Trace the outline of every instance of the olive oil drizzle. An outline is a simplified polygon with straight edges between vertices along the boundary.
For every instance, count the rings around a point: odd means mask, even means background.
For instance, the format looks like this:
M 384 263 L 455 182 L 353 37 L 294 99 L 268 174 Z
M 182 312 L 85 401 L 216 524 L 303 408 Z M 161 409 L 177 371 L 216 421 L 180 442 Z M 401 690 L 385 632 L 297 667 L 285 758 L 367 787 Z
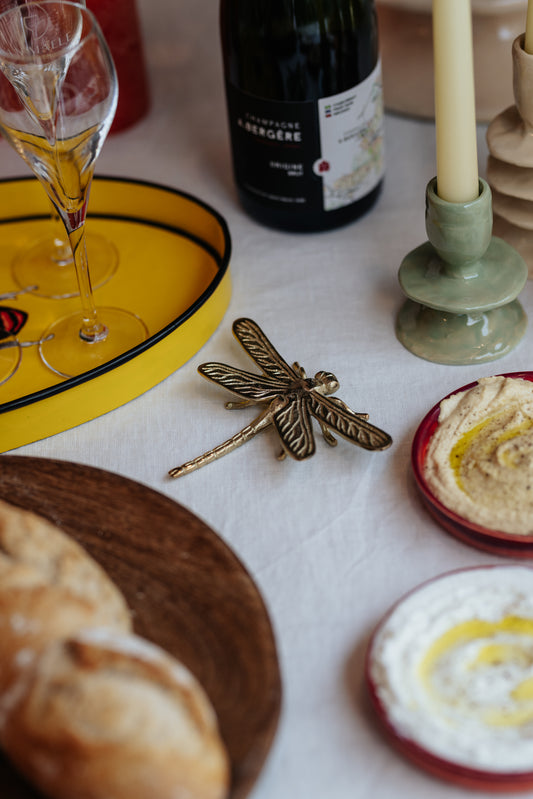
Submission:
M 477 715 L 484 725 L 499 727 L 519 727 L 533 722 L 533 619 L 510 615 L 498 621 L 472 619 L 456 625 L 437 638 L 426 652 L 419 665 L 419 678 L 430 698 L 443 706 L 450 706 L 450 698 L 441 696 L 435 678 L 436 673 L 443 662 L 455 649 L 458 658 L 463 660 L 455 674 L 484 669 L 488 674 L 487 685 L 491 684 L 490 670 L 504 670 L 516 665 L 525 679 L 510 683 L 507 700 L 504 704 L 496 700 L 492 703 L 487 695 L 487 704 L 480 707 L 471 701 L 465 686 L 458 685 L 456 698 L 453 704 L 467 715 Z M 470 650 L 467 644 L 479 642 L 479 647 Z
M 462 476 L 462 468 L 464 460 L 473 444 L 479 442 L 479 435 L 490 426 L 496 431 L 498 427 L 505 427 L 505 417 L 509 418 L 509 409 L 501 413 L 484 420 L 465 433 L 456 443 L 450 451 L 449 461 L 459 487 L 463 492 L 467 493 Z M 533 427 L 533 419 L 527 419 L 508 430 L 503 430 L 499 435 L 488 435 L 486 442 L 480 452 L 484 461 L 489 459 L 501 444 L 518 437 Z M 516 466 L 509 453 L 505 460 L 505 465 L 512 469 Z

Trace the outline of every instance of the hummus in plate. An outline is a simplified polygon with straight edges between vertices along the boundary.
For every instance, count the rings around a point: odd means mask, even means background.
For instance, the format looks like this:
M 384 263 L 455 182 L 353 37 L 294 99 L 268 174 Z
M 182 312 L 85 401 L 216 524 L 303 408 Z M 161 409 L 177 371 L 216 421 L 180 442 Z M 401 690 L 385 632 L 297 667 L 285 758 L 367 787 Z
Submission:
M 533 772 L 533 568 L 512 565 L 467 569 L 446 574 L 423 585 L 397 604 L 375 632 L 369 651 L 367 675 L 380 709 L 397 736 L 415 743 L 425 751 L 448 762 L 489 773 L 510 774 Z
M 520 378 L 497 376 L 480 379 L 474 387 L 457 393 L 443 400 L 440 406 L 438 425 L 428 444 L 424 465 L 424 477 L 428 487 L 443 505 L 465 519 L 491 530 L 518 535 L 533 535 L 533 383 Z

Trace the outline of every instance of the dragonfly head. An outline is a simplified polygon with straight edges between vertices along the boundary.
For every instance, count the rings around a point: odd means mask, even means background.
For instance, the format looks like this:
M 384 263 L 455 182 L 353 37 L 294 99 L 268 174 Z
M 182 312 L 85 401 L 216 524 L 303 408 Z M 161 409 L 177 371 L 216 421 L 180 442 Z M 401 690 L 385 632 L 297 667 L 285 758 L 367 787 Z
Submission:
M 340 385 L 338 380 L 335 375 L 329 372 L 321 371 L 316 373 L 315 378 L 323 387 L 323 393 L 327 395 L 331 394 L 335 392 L 339 389 Z

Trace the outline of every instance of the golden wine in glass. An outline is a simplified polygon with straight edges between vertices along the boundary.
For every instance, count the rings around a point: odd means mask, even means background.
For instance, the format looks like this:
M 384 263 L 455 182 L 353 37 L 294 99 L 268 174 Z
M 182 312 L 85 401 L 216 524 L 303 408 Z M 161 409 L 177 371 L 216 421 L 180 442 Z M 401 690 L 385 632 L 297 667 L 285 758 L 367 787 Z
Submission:
M 12 276 L 17 286 L 23 290 L 30 288 L 30 293 L 47 298 L 61 299 L 77 296 L 79 291 L 71 248 L 60 217 L 53 203 L 50 203 L 50 230 L 27 247 L 22 248 L 14 259 L 11 270 Z M 114 275 L 118 266 L 118 251 L 111 240 L 89 228 L 87 235 L 87 246 L 91 261 L 91 281 L 94 289 L 102 286 Z M 32 0 L 0 0 L 0 13 L 15 6 L 21 5 Z M 79 4 L 85 6 L 85 0 L 73 0 Z
M 0 130 L 38 178 L 61 217 L 72 249 L 82 310 L 54 322 L 43 334 L 39 349 L 43 361 L 51 370 L 64 377 L 79 375 L 104 364 L 134 347 L 148 337 L 145 325 L 135 314 L 116 308 L 97 308 L 94 301 L 88 262 L 85 233 L 86 212 L 95 163 L 113 119 L 118 95 L 116 74 L 110 53 L 94 15 L 82 5 L 64 0 L 43 0 L 19 5 L 0 14 L 0 93 Z

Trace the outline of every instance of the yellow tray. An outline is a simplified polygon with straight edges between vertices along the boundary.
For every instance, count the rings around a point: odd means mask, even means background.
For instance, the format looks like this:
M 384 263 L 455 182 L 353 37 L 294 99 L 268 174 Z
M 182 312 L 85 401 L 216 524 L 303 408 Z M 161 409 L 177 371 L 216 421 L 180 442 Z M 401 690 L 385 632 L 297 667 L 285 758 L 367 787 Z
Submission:
M 127 180 L 106 176 L 94 178 L 89 204 L 88 227 L 114 241 L 119 253 L 119 266 L 114 276 L 94 293 L 98 304 L 123 307 L 138 314 L 149 328 L 149 339 L 126 354 L 75 378 L 59 379 L 41 363 L 37 347 L 24 347 L 20 366 L 16 373 L 0 387 L 0 453 L 71 428 L 114 409 L 145 392 L 174 372 L 198 351 L 217 328 L 229 304 L 231 289 L 229 266 L 231 239 L 225 220 L 208 205 L 189 195 L 167 187 L 137 180 Z M 0 181 L 0 295 L 17 288 L 11 275 L 11 264 L 17 252 L 35 242 L 51 226 L 48 200 L 40 184 L 32 177 Z M 18 336 L 19 340 L 37 340 L 53 319 L 79 308 L 79 298 L 52 300 L 25 294 L 0 304 L 23 310 L 28 314 L 28 320 Z

